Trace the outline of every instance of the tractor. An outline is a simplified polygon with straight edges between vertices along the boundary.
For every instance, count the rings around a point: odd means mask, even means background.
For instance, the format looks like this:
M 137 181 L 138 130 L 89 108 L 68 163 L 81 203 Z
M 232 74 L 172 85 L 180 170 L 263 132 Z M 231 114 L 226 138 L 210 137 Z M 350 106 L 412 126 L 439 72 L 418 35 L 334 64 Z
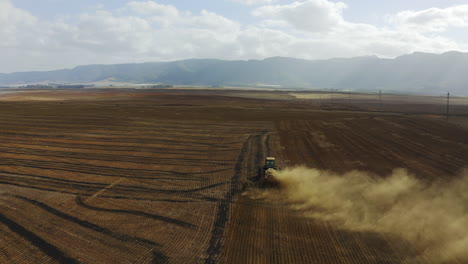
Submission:
M 275 173 L 278 169 L 276 165 L 276 161 L 275 157 L 266 157 L 265 162 L 263 167 L 259 168 L 259 174 L 258 172 L 259 181 L 259 185 L 262 187 L 273 187 L 278 185 L 279 183 L 277 179 L 275 177 Z

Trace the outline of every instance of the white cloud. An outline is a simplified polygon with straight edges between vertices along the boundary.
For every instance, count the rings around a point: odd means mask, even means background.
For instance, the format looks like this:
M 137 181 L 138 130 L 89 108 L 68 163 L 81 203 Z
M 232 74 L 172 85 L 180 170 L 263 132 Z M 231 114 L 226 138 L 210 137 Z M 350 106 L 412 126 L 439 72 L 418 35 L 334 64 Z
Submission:
M 417 31 L 430 32 L 441 32 L 453 27 L 468 27 L 468 5 L 460 5 L 442 9 L 436 8 L 432 8 L 419 11 L 409 11 L 409 10 L 400 12 L 394 16 L 390 16 L 390 22 L 396 23 L 401 27 L 406 27 Z
M 136 1 L 132 1 L 127 4 L 127 7 L 132 10 L 138 13 L 143 14 L 160 16 L 169 17 L 175 17 L 179 16 L 179 12 L 177 8 L 171 5 L 166 5 L 155 3 L 157 2 L 149 1 L 142 2 Z
M 23 10 L 17 8 L 8 0 L 0 0 L 0 47 L 14 47 L 20 43 L 23 35 L 28 34 L 29 31 L 34 30 L 33 26 L 34 27 L 37 20 L 34 16 L 27 12 Z
M 246 5 L 250 5 L 248 6 L 255 5 L 268 4 L 274 2 L 274 0 L 230 0 L 228 1 L 240 3 Z
M 215 57 L 227 53 L 225 49 L 231 45 L 240 29 L 240 25 L 237 23 L 214 13 L 203 10 L 198 14 L 194 15 L 187 12 L 181 12 L 171 5 L 161 5 L 149 2 L 132 2 L 127 5 L 126 15 L 119 14 L 106 11 L 99 11 L 95 13 L 81 15 L 76 25 L 62 25 L 65 30 L 56 31 L 56 39 L 68 41 L 63 46 L 73 47 L 83 53 L 94 53 L 106 63 L 115 63 L 180 59 L 198 57 Z M 146 16 L 138 16 L 143 12 Z
M 300 53 L 299 57 L 314 59 L 318 58 L 343 57 L 366 55 L 377 55 L 383 57 L 395 57 L 407 53 L 417 51 L 432 52 L 436 53 L 451 50 L 461 50 L 468 51 L 468 45 L 451 40 L 442 36 L 424 34 L 425 30 L 408 26 L 402 27 L 402 22 L 396 22 L 396 18 L 392 20 L 392 27 L 378 27 L 368 24 L 351 23 L 345 20 L 342 13 L 347 6 L 343 3 L 324 0 L 308 0 L 300 2 L 295 2 L 291 4 L 263 6 L 254 10 L 253 14 L 265 19 L 261 24 L 267 28 L 276 28 L 296 37 L 291 47 L 293 55 Z M 465 14 L 465 5 L 458 8 L 454 7 L 443 11 L 445 16 L 451 18 L 448 22 L 444 20 L 446 24 L 462 26 L 461 17 L 468 18 Z M 416 13 L 414 17 L 420 14 L 427 14 L 427 9 Z M 436 23 L 442 24 L 442 20 L 432 21 L 432 25 Z M 396 15 L 400 18 L 402 14 L 410 14 L 403 12 Z M 456 12 L 459 18 L 453 17 Z
M 332 29 L 344 23 L 344 20 L 341 13 L 346 6 L 343 2 L 332 2 L 325 0 L 308 0 L 301 2 L 295 2 L 291 4 L 283 5 L 273 5 L 261 7 L 253 11 L 253 15 L 273 21 L 280 21 L 288 24 L 298 29 L 313 32 L 324 32 Z
M 17 8 L 8 0 L 0 0 L 0 26 L 4 27 L 10 25 L 18 23 L 28 23 L 30 24 L 35 22 L 36 18 L 29 13 L 21 9 Z
M 373 25 L 353 23 L 345 20 L 342 14 L 346 6 L 342 3 L 323 0 L 310 0 L 281 5 L 268 5 L 254 9 L 253 14 L 260 18 L 259 22 L 245 25 L 209 11 L 204 10 L 195 14 L 181 10 L 171 5 L 165 5 L 150 1 L 132 1 L 117 10 L 101 10 L 76 16 L 71 19 L 48 22 L 42 21 L 25 11 L 14 7 L 10 1 L 0 0 L 0 57 L 0 72 L 31 70 L 44 70 L 85 64 L 106 63 L 119 63 L 153 61 L 166 61 L 191 58 L 256 59 L 274 56 L 284 56 L 311 59 L 324 59 L 332 57 L 348 57 L 374 54 L 383 57 L 392 57 L 416 51 L 431 52 L 442 52 L 450 50 L 468 51 L 468 45 L 437 34 L 432 28 L 436 29 L 463 26 L 465 22 L 455 19 L 454 16 L 463 19 L 463 8 L 444 9 L 434 12 L 440 15 L 427 15 L 427 10 L 410 13 L 402 12 L 394 15 L 389 27 L 378 27 Z M 448 11 L 451 15 L 449 20 L 443 18 Z

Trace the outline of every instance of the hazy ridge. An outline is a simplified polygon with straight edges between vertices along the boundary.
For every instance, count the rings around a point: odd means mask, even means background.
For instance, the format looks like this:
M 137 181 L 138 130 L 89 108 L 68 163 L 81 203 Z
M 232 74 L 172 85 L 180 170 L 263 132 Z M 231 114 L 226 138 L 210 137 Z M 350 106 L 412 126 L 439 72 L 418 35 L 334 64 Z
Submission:
M 287 88 L 335 89 L 342 90 L 373 91 L 381 89 L 388 92 L 405 92 L 429 94 L 442 94 L 449 91 L 456 95 L 468 95 L 468 75 L 466 71 L 468 67 L 468 53 L 454 52 L 448 52 L 441 54 L 417 53 L 401 56 L 394 59 L 382 59 L 374 56 L 323 60 L 307 60 L 279 57 L 269 58 L 264 60 L 230 61 L 210 59 L 194 59 L 169 62 L 162 62 L 130 64 L 96 65 L 79 66 L 72 69 L 38 72 L 21 72 L 6 74 L 0 74 L 0 85 L 12 85 L 50 82 L 71 83 L 89 83 L 107 80 L 136 83 L 161 83 L 179 85 L 238 86 L 267 85 L 276 85 Z

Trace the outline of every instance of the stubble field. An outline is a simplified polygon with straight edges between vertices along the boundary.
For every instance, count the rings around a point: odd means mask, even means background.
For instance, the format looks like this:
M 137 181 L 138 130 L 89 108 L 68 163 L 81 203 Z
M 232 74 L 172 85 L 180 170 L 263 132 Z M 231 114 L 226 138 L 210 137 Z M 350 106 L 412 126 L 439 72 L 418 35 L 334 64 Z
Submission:
M 383 178 L 397 168 L 405 168 L 419 179 L 429 182 L 457 178 L 468 164 L 468 130 L 437 117 L 384 113 L 354 107 L 349 112 L 343 104 L 325 108 L 313 101 L 297 100 L 283 92 L 271 92 L 267 99 L 250 98 L 243 92 L 242 98 L 230 93 L 228 97 L 217 91 L 186 91 L 82 90 L 78 91 L 39 91 L 3 95 L 0 100 L 0 263 L 357 263 L 436 263 L 416 245 L 390 233 L 348 230 L 327 221 L 306 217 L 301 210 L 294 210 L 285 203 L 253 198 L 246 194 L 253 189 L 251 182 L 266 155 L 276 156 L 282 168 L 300 165 L 340 173 L 358 170 Z M 442 263 L 466 263 L 464 257 L 456 256 Z

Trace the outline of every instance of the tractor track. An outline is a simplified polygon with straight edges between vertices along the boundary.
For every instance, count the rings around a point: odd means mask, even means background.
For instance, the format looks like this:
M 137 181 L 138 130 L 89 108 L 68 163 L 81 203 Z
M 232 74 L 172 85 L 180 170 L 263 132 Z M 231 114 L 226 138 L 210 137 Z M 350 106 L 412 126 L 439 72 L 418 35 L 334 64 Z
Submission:
M 230 207 L 234 196 L 237 194 L 239 186 L 239 182 L 242 172 L 242 166 L 245 161 L 249 145 L 259 137 L 257 136 L 249 136 L 245 142 L 244 142 L 239 154 L 237 161 L 234 168 L 234 175 L 230 178 L 229 189 L 224 199 L 219 202 L 217 209 L 217 214 L 214 223 L 213 229 L 211 233 L 211 237 L 207 251 L 208 256 L 204 262 L 208 264 L 217 263 L 219 255 L 221 251 L 222 245 L 222 241 L 224 234 L 226 225 L 228 224 Z
M 102 208 L 93 206 L 86 204 L 80 196 L 76 196 L 75 200 L 76 204 L 84 208 L 91 210 L 99 211 L 104 212 L 110 212 L 120 214 L 128 214 L 140 216 L 149 218 L 177 225 L 188 228 L 194 228 L 194 225 L 190 223 L 180 220 L 167 217 L 159 215 L 147 213 L 139 211 L 133 210 L 124 210 L 114 209 Z
M 423 179 L 445 180 L 455 176 L 468 162 L 468 139 L 466 131 L 447 123 L 419 116 L 388 115 L 378 112 L 318 111 L 318 105 L 280 99 L 287 93 L 275 94 L 280 100 L 263 100 L 207 95 L 189 95 L 189 91 L 175 92 L 139 93 L 106 90 L 99 93 L 100 98 L 87 101 L 74 100 L 59 102 L 0 102 L 0 263 L 249 263 L 398 264 L 410 259 L 419 264 L 433 263 L 421 256 L 421 249 L 388 234 L 344 231 L 331 223 L 305 217 L 285 204 L 255 199 L 242 193 L 243 187 L 250 186 L 266 156 L 277 156 L 278 167 L 304 165 L 338 173 L 357 169 L 370 172 L 381 178 L 397 167 L 403 166 Z M 47 91 L 50 96 L 74 94 L 85 97 L 89 92 Z M 116 94 L 120 100 L 105 100 Z M 460 260 L 443 264 L 463 264 Z
M 44 240 L 43 239 L 19 224 L 18 224 L 7 217 L 0 212 L 0 222 L 8 227 L 12 231 L 23 237 L 33 245 L 59 263 L 66 264 L 77 264 L 80 263 L 76 260 L 67 256 L 61 251 L 53 245 Z
M 260 138 L 254 134 L 268 123 L 259 124 L 198 122 L 176 122 L 164 121 L 154 125 L 134 125 L 130 127 L 121 122 L 113 123 L 105 118 L 86 123 L 87 118 L 76 119 L 71 122 L 62 122 L 64 116 L 44 117 L 37 116 L 13 120 L 1 114 L 0 139 L 0 205 L 11 215 L 15 215 L 15 208 L 36 212 L 33 216 L 20 221 L 19 226 L 37 222 L 31 234 L 52 246 L 57 244 L 63 227 L 70 229 L 57 250 L 77 261 L 88 263 L 95 250 L 84 250 L 88 246 L 79 241 L 101 241 L 103 249 L 110 251 L 118 250 L 121 260 L 128 258 L 134 263 L 195 263 L 215 261 L 223 245 L 224 230 L 229 221 L 230 204 L 237 193 L 240 174 L 246 158 L 242 154 Z M 124 231 L 104 219 L 129 219 L 128 225 L 144 226 L 151 225 L 155 231 L 140 229 Z M 11 260 L 17 249 L 9 245 L 0 256 Z M 110 254 L 97 257 L 106 263 L 113 258 Z M 43 227 L 56 233 L 53 238 L 42 232 Z M 56 227 L 37 217 L 62 223 Z M 143 254 L 129 255 L 131 247 Z M 177 250 L 179 244 L 186 245 L 186 250 Z M 51 246 L 45 254 L 55 254 Z M 237 161 L 232 155 L 240 150 Z M 240 138 L 248 138 L 242 146 Z M 16 256 L 29 262 L 25 256 Z M 80 240 L 69 239 L 77 235 Z M 200 242 L 193 245 L 194 238 Z M 70 246 L 79 251 L 70 251 Z M 205 229 L 213 229 L 209 234 Z M 85 252 L 90 256 L 79 255 Z M 194 212 L 191 207 L 199 208 Z

